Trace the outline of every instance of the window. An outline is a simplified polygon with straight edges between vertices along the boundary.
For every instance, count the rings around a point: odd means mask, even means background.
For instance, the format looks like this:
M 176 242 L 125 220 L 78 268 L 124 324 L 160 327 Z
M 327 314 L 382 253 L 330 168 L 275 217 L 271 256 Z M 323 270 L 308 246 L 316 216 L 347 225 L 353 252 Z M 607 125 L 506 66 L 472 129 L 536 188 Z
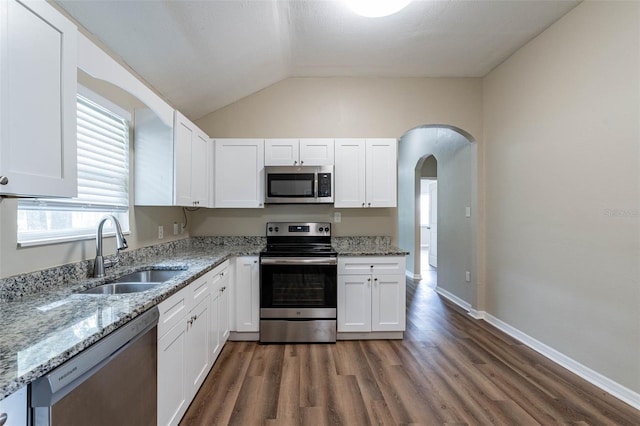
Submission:
M 77 98 L 77 119 L 78 197 L 73 199 L 30 199 L 20 200 L 18 204 L 18 243 L 22 246 L 77 240 L 95 236 L 97 225 L 101 218 L 108 214 L 112 214 L 118 218 L 125 233 L 129 230 L 128 210 L 129 206 L 128 192 L 129 184 L 129 113 L 81 86 Z M 109 220 L 105 225 L 105 231 L 114 230 Z

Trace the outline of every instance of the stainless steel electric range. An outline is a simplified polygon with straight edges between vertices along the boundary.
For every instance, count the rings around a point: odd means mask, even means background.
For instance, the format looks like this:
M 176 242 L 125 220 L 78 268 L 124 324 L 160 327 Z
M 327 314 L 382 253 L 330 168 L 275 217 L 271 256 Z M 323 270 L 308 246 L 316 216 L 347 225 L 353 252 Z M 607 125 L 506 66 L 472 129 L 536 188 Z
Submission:
M 267 248 L 260 254 L 260 343 L 317 342 L 336 342 L 337 280 L 337 253 L 331 248 L 331 223 L 271 222 L 266 225 Z

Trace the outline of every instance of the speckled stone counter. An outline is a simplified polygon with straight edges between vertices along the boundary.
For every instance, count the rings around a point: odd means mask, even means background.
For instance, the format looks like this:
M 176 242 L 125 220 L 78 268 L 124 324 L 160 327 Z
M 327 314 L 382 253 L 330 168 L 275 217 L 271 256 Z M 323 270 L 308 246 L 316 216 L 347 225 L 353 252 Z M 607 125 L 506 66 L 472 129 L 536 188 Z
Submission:
M 86 261 L 0 280 L 0 400 L 63 363 L 81 351 L 145 311 L 151 308 L 232 256 L 243 255 L 256 255 L 264 248 L 265 240 L 261 237 L 200 237 L 129 251 L 121 252 L 119 266 L 108 269 L 106 278 L 87 278 L 92 261 Z M 112 295 L 84 295 L 76 292 L 99 285 L 115 277 L 149 268 L 182 270 L 183 272 L 155 289 L 139 293 Z
M 395 246 L 391 245 L 391 238 L 386 236 L 365 237 L 332 237 L 332 246 L 337 252 L 339 256 L 405 256 L 410 253 Z

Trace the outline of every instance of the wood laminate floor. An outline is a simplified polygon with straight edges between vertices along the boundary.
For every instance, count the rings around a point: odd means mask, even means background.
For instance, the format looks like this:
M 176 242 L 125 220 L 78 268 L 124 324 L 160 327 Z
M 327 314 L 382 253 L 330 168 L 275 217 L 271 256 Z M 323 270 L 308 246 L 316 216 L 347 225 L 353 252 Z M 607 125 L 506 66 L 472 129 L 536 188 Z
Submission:
M 544 425 L 561 424 L 584 425 L 640 425 L 640 412 L 616 399 L 518 342 L 483 321 L 474 320 L 454 306 L 442 300 L 426 278 L 421 284 L 407 280 L 407 329 L 404 340 L 386 341 L 340 341 L 336 344 L 260 345 L 254 342 L 228 342 L 201 389 L 183 418 L 182 425 L 397 425 L 404 424 L 437 425 Z

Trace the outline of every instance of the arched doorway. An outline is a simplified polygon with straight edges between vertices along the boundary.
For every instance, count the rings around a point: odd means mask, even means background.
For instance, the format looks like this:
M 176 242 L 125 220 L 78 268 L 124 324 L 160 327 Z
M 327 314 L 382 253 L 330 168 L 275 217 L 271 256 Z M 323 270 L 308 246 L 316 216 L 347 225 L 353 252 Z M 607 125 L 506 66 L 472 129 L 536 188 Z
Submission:
M 398 164 L 398 225 L 399 245 L 411 253 L 407 258 L 407 275 L 414 279 L 420 279 L 420 182 L 422 165 L 426 159 L 432 156 L 437 160 L 438 196 L 437 200 L 438 206 L 437 216 L 438 228 L 437 234 L 438 256 L 437 291 L 470 310 L 477 306 L 476 214 L 477 210 L 477 150 L 473 138 L 462 130 L 449 126 L 435 125 L 415 128 L 408 131 L 400 138 Z

